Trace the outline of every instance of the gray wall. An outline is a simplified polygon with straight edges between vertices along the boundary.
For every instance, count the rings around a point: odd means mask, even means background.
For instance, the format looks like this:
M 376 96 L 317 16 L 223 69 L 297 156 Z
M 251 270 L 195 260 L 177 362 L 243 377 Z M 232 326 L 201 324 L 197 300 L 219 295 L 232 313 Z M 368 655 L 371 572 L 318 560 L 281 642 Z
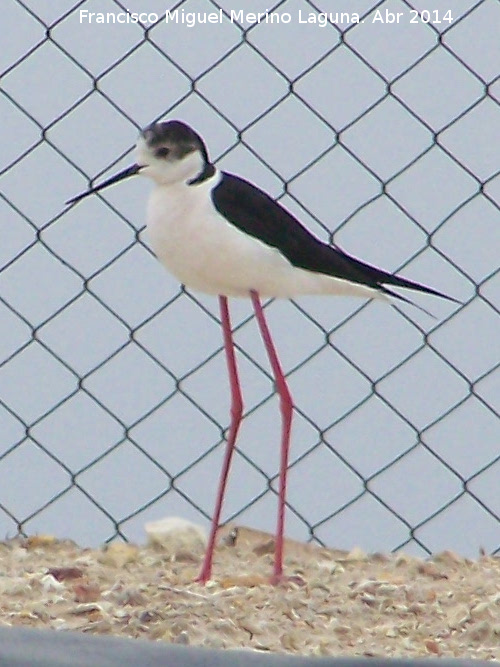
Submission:
M 299 24 L 299 15 L 318 14 L 311 3 L 292 0 L 274 5 L 292 17 L 289 24 L 167 24 L 163 21 L 146 32 L 139 24 L 80 23 L 79 10 L 120 13 L 119 5 L 109 0 L 89 1 L 73 10 L 73 1 L 25 0 L 26 8 L 11 0 L 2 9 L 1 91 L 0 400 L 0 534 L 44 532 L 94 545 L 120 532 L 129 539 L 143 541 L 143 522 L 173 513 L 205 523 L 211 514 L 228 418 L 228 394 L 216 299 L 182 290 L 151 256 L 144 228 L 149 183 L 136 178 L 68 209 L 62 203 L 96 179 L 130 163 L 137 129 L 160 117 L 185 119 L 205 137 L 213 160 L 268 190 L 323 240 L 331 239 L 351 254 L 455 296 L 463 306 L 425 296 L 415 297 L 436 319 L 410 307 L 350 299 L 312 298 L 271 302 L 266 311 L 296 403 L 287 532 L 303 540 L 312 534 L 329 545 L 421 553 L 448 548 L 471 555 L 500 548 L 499 310 L 500 184 L 498 150 L 500 137 L 499 4 L 495 0 L 412 3 L 443 22 L 412 24 L 409 4 L 387 1 L 377 9 L 403 13 L 398 24 L 373 22 L 375 2 L 359 0 L 341 8 L 365 17 L 360 25 Z M 247 300 L 231 302 L 248 416 L 244 419 L 224 516 L 260 528 L 274 530 L 276 473 L 279 447 L 279 412 L 264 351 Z M 218 1 L 223 10 L 271 11 L 264 1 Z M 130 11 L 165 12 L 163 0 L 129 1 Z M 214 3 L 197 1 L 176 5 L 185 11 L 216 12 Z M 331 3 L 315 2 L 317 9 L 327 11 Z M 453 22 L 443 20 L 451 3 Z

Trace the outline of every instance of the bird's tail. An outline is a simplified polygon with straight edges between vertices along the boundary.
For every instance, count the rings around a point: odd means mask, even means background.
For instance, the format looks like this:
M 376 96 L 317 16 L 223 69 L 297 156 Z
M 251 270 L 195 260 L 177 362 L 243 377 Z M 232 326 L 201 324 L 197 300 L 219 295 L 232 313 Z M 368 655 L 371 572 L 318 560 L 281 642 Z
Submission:
M 379 283 L 379 289 L 384 294 L 409 304 L 420 310 L 430 316 L 436 318 L 433 314 L 418 304 L 404 296 L 403 296 L 388 288 L 387 285 L 391 285 L 437 296 L 461 305 L 460 301 L 444 293 L 419 283 L 409 280 L 397 275 L 393 275 L 380 271 L 381 275 Z

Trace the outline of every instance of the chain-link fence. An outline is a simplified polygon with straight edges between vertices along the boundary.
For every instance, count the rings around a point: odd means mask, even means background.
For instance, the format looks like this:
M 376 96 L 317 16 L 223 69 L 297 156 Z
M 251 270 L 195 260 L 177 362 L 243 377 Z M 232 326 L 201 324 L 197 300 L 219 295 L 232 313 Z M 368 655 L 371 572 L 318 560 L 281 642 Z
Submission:
M 437 320 L 406 307 L 330 298 L 270 302 L 266 308 L 296 403 L 290 478 L 288 533 L 347 548 L 357 543 L 368 549 L 407 549 L 425 553 L 448 547 L 471 553 L 500 550 L 499 452 L 499 248 L 500 4 L 495 0 L 446 3 L 352 1 L 341 12 L 318 0 L 284 0 L 275 3 L 184 0 L 169 9 L 168 22 L 161 2 L 75 1 L 7 0 L 3 7 L 0 105 L 2 117 L 0 296 L 0 524 L 4 534 L 50 532 L 86 543 L 121 537 L 139 539 L 143 521 L 174 512 L 198 520 L 210 517 L 227 424 L 228 397 L 216 300 L 184 290 L 152 260 L 143 231 L 147 187 L 137 178 L 64 211 L 61 203 L 101 175 L 128 162 L 137 129 L 160 117 L 183 118 L 201 132 L 216 163 L 259 184 L 295 213 L 317 235 L 370 262 L 428 284 L 463 300 L 463 307 L 424 298 Z M 245 417 L 225 517 L 272 530 L 279 436 L 279 413 L 268 367 L 247 303 L 232 303 L 246 405 Z

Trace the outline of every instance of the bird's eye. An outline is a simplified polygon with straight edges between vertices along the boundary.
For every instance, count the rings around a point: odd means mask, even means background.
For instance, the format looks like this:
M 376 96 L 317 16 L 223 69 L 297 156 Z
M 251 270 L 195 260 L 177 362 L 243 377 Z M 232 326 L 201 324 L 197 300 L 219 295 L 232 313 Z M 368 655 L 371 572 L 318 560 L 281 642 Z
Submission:
M 166 158 L 171 150 L 167 147 L 163 146 L 158 148 L 155 151 L 155 156 L 159 158 Z

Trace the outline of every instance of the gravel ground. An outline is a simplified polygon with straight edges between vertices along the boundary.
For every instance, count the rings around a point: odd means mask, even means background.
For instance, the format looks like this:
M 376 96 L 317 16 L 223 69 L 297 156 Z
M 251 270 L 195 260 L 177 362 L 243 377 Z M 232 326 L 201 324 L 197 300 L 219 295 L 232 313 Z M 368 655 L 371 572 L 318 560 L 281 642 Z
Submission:
M 348 553 L 288 541 L 286 547 L 286 571 L 291 581 L 275 588 L 266 582 L 272 568 L 272 537 L 246 528 L 227 527 L 216 555 L 214 580 L 206 586 L 192 583 L 200 565 L 200 543 L 183 544 L 175 549 L 159 544 L 140 546 L 116 542 L 103 549 L 81 548 L 72 542 L 42 535 L 0 542 L 0 626 L 21 626 L 131 637 L 218 648 L 246 647 L 264 651 L 309 655 L 421 657 L 438 656 L 500 660 L 500 558 L 482 556 L 476 562 L 446 551 L 426 561 L 403 554 L 366 554 L 357 549 Z

